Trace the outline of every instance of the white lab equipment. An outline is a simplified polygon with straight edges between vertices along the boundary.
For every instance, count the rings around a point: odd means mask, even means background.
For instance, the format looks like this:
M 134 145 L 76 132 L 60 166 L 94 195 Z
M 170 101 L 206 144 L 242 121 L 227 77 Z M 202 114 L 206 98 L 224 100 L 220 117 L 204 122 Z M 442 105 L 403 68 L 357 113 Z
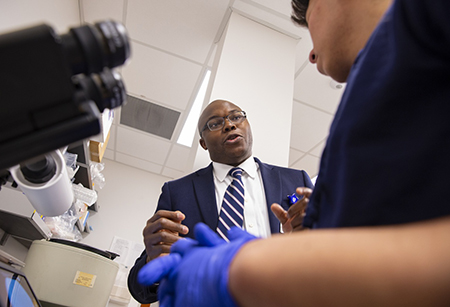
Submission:
M 56 306 L 85 307 L 106 307 L 119 267 L 113 260 L 117 255 L 106 251 L 102 251 L 86 245 L 70 241 L 50 239 L 50 241 L 42 240 L 33 241 L 25 261 L 26 265 L 23 270 L 42 305 Z

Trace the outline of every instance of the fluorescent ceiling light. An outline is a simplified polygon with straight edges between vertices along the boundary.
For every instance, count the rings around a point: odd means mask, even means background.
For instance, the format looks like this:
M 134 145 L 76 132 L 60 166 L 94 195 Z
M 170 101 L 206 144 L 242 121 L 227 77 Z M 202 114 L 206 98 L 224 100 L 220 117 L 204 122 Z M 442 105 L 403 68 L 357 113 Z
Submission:
M 191 109 L 186 120 L 182 130 L 177 141 L 177 143 L 185 146 L 192 147 L 193 140 L 197 129 L 197 125 L 201 110 L 202 106 L 206 93 L 207 87 L 209 82 L 211 71 L 207 70 L 204 78 L 196 97 Z

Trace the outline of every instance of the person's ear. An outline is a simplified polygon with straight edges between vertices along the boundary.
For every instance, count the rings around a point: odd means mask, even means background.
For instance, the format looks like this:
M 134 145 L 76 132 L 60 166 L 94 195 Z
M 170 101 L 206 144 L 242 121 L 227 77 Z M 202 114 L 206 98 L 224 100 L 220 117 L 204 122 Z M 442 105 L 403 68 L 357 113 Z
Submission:
M 207 147 L 205 142 L 203 138 L 200 138 L 199 142 L 201 146 L 204 150 L 207 150 Z

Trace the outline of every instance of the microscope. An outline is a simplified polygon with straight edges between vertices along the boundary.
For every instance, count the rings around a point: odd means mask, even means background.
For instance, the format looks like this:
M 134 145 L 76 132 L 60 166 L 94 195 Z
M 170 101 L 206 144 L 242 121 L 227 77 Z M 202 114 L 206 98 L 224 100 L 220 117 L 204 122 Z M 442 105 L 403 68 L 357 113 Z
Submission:
M 124 64 L 130 56 L 130 45 L 125 28 L 122 24 L 108 20 L 89 25 L 71 28 L 67 33 L 59 35 L 49 26 L 45 24 L 35 26 L 0 35 L 0 187 L 12 178 L 40 214 L 48 216 L 57 216 L 68 210 L 73 201 L 72 186 L 66 172 L 64 159 L 59 149 L 78 141 L 97 135 L 101 132 L 100 116 L 104 109 L 114 109 L 124 104 L 126 97 L 125 87 L 120 75 L 114 69 Z

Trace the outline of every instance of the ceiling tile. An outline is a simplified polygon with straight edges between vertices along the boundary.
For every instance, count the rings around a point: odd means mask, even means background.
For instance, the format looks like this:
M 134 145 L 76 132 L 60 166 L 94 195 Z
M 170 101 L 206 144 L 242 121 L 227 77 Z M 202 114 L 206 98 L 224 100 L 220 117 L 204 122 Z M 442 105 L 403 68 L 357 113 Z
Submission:
M 317 144 L 310 152 L 309 150 L 309 154 L 313 155 L 317 157 L 321 157 L 325 146 L 326 140 L 325 140 Z
M 167 106 L 179 110 L 184 110 L 191 97 L 197 83 L 201 75 L 201 66 L 157 50 L 133 42 L 132 47 L 132 58 L 122 70 L 122 75 L 128 92 L 139 98 L 140 97 L 153 102 L 161 104 L 162 101 Z
M 284 1 L 264 0 L 252 0 L 254 1 L 248 0 L 246 1 L 242 0 L 242 1 L 251 3 L 253 2 L 258 4 L 275 11 L 287 17 L 290 17 L 291 11 L 292 11 L 290 3 L 290 1 Z
M 304 152 L 308 152 L 320 142 L 322 142 L 328 134 L 329 130 L 329 126 L 332 120 L 333 116 L 324 112 L 311 107 L 302 103 L 294 102 L 293 107 L 293 115 L 291 135 L 291 147 Z
M 150 172 L 160 174 L 162 169 L 162 166 L 151 162 L 142 160 L 138 158 L 134 157 L 118 152 L 117 151 L 115 160 L 118 162 L 134 167 Z
M 96 22 L 108 19 L 124 23 L 123 17 L 124 5 L 124 0 L 81 0 L 82 5 L 84 21 L 92 24 Z
M 159 1 L 137 0 L 128 0 L 127 15 L 127 27 L 132 38 L 136 40 L 152 46 L 156 46 L 166 51 L 192 60 L 199 63 L 205 63 L 208 54 L 228 7 L 228 1 L 193 0 L 185 1 Z
M 0 1 L 0 32 L 7 32 L 12 31 L 42 23 L 46 23 L 53 28 L 60 34 L 66 33 L 69 27 L 75 27 L 80 25 L 78 1 L 74 0 L 61 1 L 59 0 L 41 0 L 37 1 L 21 0 L 12 0 L 8 1 Z
M 153 136 L 120 126 L 117 127 L 116 150 L 121 153 L 125 154 L 144 160 L 163 165 L 168 155 L 171 144 L 169 142 Z
M 289 153 L 289 167 L 290 167 L 298 160 L 303 156 L 305 155 L 305 152 L 300 151 L 292 148 L 290 148 Z
M 188 173 L 176 170 L 166 167 L 164 167 L 161 174 L 164 176 L 175 179 L 178 178 L 180 178 L 186 175 Z
M 320 158 L 310 155 L 307 154 L 301 159 L 291 166 L 291 167 L 296 169 L 305 170 L 311 178 L 317 176 L 319 168 L 320 160 Z
M 191 148 L 189 147 L 178 145 L 173 145 L 168 158 L 167 161 L 167 165 L 168 165 L 172 168 L 181 171 L 185 171 L 187 166 L 188 161 L 190 154 Z
M 266 2 L 262 5 L 254 1 L 242 0 L 237 0 L 232 5 L 233 11 L 239 14 L 284 34 L 294 38 L 298 39 L 304 36 L 307 30 L 303 28 L 296 26 L 290 19 L 286 4 L 289 5 L 289 2 L 279 3 L 279 1 L 261 0 L 257 2 Z M 278 12 L 283 10 L 283 13 Z
M 341 97 L 344 91 L 344 89 L 339 90 L 332 88 L 330 84 L 332 80 L 331 78 L 320 74 L 317 70 L 316 65 L 309 63 L 297 77 L 295 80 L 294 99 L 303 102 L 332 114 L 334 114 Z

